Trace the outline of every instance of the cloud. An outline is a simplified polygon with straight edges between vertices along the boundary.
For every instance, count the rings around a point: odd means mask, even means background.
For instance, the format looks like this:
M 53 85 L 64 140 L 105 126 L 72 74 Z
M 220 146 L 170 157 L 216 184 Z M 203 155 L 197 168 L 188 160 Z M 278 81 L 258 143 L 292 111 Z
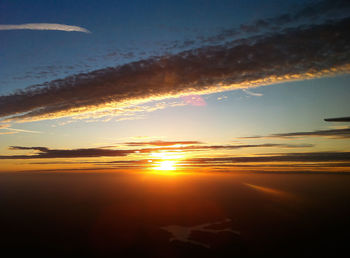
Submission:
M 291 153 L 248 156 L 222 157 L 214 157 L 208 158 L 204 157 L 192 159 L 182 159 L 177 165 L 177 169 L 188 171 L 207 171 L 205 169 L 224 172 L 235 172 L 239 171 L 252 172 L 295 173 L 304 172 L 321 172 L 323 173 L 328 172 L 337 173 L 350 172 L 350 152 L 308 152 L 306 153 Z M 70 165 L 82 164 L 95 166 L 94 169 L 141 169 L 148 168 L 160 160 L 151 157 L 153 163 L 149 159 L 140 159 L 104 161 L 95 160 L 87 161 L 65 161 L 59 160 L 44 162 L 32 162 L 29 164 L 44 165 L 54 165 L 63 164 Z
M 0 129 L 6 129 L 10 127 L 10 124 L 0 124 Z
M 1 25 L 0 23 L 0 30 L 53 30 L 57 31 L 78 32 L 90 33 L 90 31 L 82 27 L 62 24 L 44 23 L 27 23 L 29 24 L 9 25 Z
M 260 97 L 264 95 L 262 93 L 258 93 L 252 92 L 247 89 L 243 89 L 244 92 L 249 95 L 254 96 Z
M 124 143 L 124 145 L 133 146 L 143 146 L 147 145 L 152 146 L 164 146 L 181 145 L 185 145 L 198 144 L 202 144 L 202 142 L 196 141 L 163 141 L 159 140 L 157 141 L 139 142 L 128 142 Z
M 173 107 L 185 106 L 186 103 L 179 101 L 162 101 L 158 102 L 153 102 L 146 105 L 139 105 L 119 107 L 120 106 L 114 107 L 110 107 L 94 111 L 89 113 L 85 113 L 74 116 L 73 119 L 77 120 L 86 119 L 97 119 L 94 121 L 99 121 L 98 119 L 103 118 L 108 121 L 113 117 L 117 117 L 117 121 L 126 120 L 131 120 L 143 118 L 145 117 L 144 114 L 158 110 L 161 110 L 166 108 Z
M 14 120 L 23 122 L 86 114 L 102 110 L 106 111 L 119 107 L 125 107 L 151 101 L 174 97 L 203 94 L 207 94 L 237 89 L 244 89 L 281 82 L 316 78 L 350 72 L 350 35 L 348 31 L 350 24 L 350 18 L 318 25 L 303 26 L 285 30 L 280 33 L 271 34 L 234 41 L 220 45 L 197 48 L 172 55 L 168 55 L 146 59 L 111 68 L 107 68 L 83 74 L 79 74 L 56 80 L 15 92 L 13 94 L 0 96 L 0 117 L 6 117 L 8 121 Z
M 55 158 L 78 158 L 101 157 L 105 157 L 126 156 L 132 154 L 144 154 L 168 151 L 189 151 L 206 150 L 229 149 L 249 148 L 266 147 L 298 148 L 311 147 L 314 145 L 300 145 L 278 144 L 243 145 L 210 145 L 206 146 L 198 145 L 191 145 L 179 147 L 172 146 L 181 142 L 168 142 L 154 141 L 156 142 L 140 143 L 126 143 L 126 145 L 133 146 L 153 145 L 158 147 L 152 148 L 122 149 L 113 149 L 110 147 L 70 149 L 50 149 L 46 147 L 36 147 L 14 146 L 10 146 L 10 150 L 30 150 L 39 152 L 35 154 L 23 155 L 4 155 L 0 156 L 0 159 L 32 159 Z M 186 140 L 181 143 L 186 145 Z M 187 141 L 187 145 L 188 143 L 197 141 Z
M 40 131 L 28 130 L 23 129 L 9 128 L 5 128 L 8 130 L 13 131 L 13 133 L 23 132 L 28 133 L 33 133 L 38 134 L 36 133 L 41 133 Z
M 301 132 L 281 133 L 277 134 L 273 134 L 265 136 L 260 136 L 242 137 L 240 138 L 248 139 L 269 138 L 287 138 L 308 137 L 324 137 L 336 139 L 345 139 L 350 138 L 350 127 L 346 127 L 348 128 L 334 129 L 324 130 L 320 130 Z
M 330 122 L 350 122 L 350 117 L 340 117 L 338 118 L 332 118 L 324 119 L 325 121 Z
M 199 151 L 222 150 L 233 150 L 247 148 L 307 148 L 315 146 L 311 144 L 276 144 L 266 143 L 264 144 L 252 144 L 230 145 L 197 145 L 173 146 L 165 146 L 154 148 L 149 148 L 135 149 L 134 151 L 138 153 L 143 153 L 162 152 L 166 151 L 170 152 L 175 151 L 188 152 L 195 151 Z
M 9 132 L 0 132 L 0 135 L 6 135 L 11 134 L 15 134 L 16 132 L 11 131 Z
M 258 162 L 350 162 L 350 152 L 306 152 L 304 153 L 289 153 L 270 155 L 248 156 L 233 157 L 215 158 L 202 158 L 192 159 L 192 161 L 204 163 L 235 163 Z
M 55 158 L 79 158 L 96 157 L 125 156 L 135 151 L 131 150 L 117 150 L 101 148 L 96 148 L 74 149 L 51 149 L 44 147 L 29 147 L 15 146 L 11 146 L 10 149 L 15 150 L 33 150 L 38 152 L 37 154 L 27 155 L 7 155 L 9 156 L 4 155 L 0 156 L 0 159 L 32 159 Z
M 338 19 L 348 16 L 350 9 L 350 2 L 347 0 L 322 0 L 324 1 L 313 2 L 299 7 L 288 13 L 284 13 L 280 15 L 273 17 L 254 20 L 253 22 L 242 24 L 238 27 L 225 29 L 215 35 L 207 37 L 198 37 L 199 41 L 203 43 L 212 43 L 210 44 L 221 42 L 231 38 L 244 37 L 244 35 L 257 35 L 262 33 L 275 32 L 283 30 L 287 27 L 300 25 L 311 22 L 314 23 L 321 23 L 328 19 L 335 17 Z M 179 41 L 174 46 L 182 48 L 182 46 Z
M 7 130 L 12 132 L 0 132 L 0 134 L 13 134 L 21 132 L 32 133 L 40 133 L 42 132 L 29 130 L 19 129 L 12 128 L 10 127 L 11 125 L 9 124 L 0 124 L 0 130 Z
M 211 145 L 203 146 L 195 145 L 185 146 L 177 149 L 188 150 L 205 150 L 230 149 L 253 148 L 267 148 L 271 147 L 282 148 L 305 148 L 312 147 L 315 145 L 309 144 L 276 144 L 267 143 L 263 144 L 251 144 L 231 145 Z

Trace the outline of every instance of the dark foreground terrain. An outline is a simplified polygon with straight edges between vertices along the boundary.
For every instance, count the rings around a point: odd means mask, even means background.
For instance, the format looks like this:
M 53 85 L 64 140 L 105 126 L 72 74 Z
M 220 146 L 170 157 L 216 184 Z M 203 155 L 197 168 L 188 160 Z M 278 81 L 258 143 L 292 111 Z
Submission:
M 31 253 L 36 257 L 217 257 L 245 257 L 266 255 L 280 257 L 318 257 L 322 256 L 337 257 L 345 257 L 349 254 L 350 214 L 350 176 L 343 174 L 233 174 L 161 175 L 138 173 L 1 173 L 0 177 L 0 211 L 1 253 L 11 253 L 10 258 L 24 252 L 28 257 Z

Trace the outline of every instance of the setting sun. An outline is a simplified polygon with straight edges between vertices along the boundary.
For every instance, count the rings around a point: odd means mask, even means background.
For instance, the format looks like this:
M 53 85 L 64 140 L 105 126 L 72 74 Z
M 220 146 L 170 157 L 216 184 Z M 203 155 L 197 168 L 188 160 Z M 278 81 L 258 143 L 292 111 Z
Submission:
M 161 151 L 163 152 L 159 152 L 151 153 L 151 157 L 156 157 L 156 160 L 154 160 L 152 169 L 157 170 L 163 171 L 167 171 L 176 170 L 176 166 L 178 162 L 179 161 L 184 158 L 184 155 L 179 151 L 173 152 Z
M 172 160 L 166 160 L 158 162 L 156 167 L 154 167 L 154 169 L 159 170 L 167 170 L 167 171 L 171 170 L 175 170 L 175 166 L 176 162 Z

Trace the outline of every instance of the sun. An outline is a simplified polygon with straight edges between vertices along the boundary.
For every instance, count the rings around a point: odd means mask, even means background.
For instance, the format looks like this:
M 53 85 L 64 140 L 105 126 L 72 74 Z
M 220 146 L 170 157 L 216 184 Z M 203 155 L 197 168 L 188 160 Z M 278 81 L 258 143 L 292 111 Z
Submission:
M 177 166 L 179 161 L 183 158 L 183 156 L 181 152 L 170 152 L 162 151 L 164 152 L 159 152 L 151 153 L 151 157 L 152 156 L 157 158 L 149 163 L 152 163 L 152 168 L 153 170 L 164 171 L 173 171 L 177 169 L 176 166 Z
M 163 160 L 158 163 L 156 167 L 153 168 L 156 170 L 162 170 L 166 171 L 175 170 L 175 166 L 176 162 L 172 160 Z

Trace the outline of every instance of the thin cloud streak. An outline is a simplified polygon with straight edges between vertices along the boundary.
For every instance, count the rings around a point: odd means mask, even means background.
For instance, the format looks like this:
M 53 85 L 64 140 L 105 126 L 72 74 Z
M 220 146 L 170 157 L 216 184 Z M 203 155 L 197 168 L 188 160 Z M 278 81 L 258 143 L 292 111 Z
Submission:
M 240 139 L 255 139 L 282 138 L 293 138 L 314 137 L 323 137 L 335 139 L 346 139 L 350 138 L 350 128 L 348 127 L 346 128 L 337 129 L 321 130 L 309 131 L 301 132 L 281 133 L 268 135 L 266 136 L 256 136 L 244 137 L 240 137 Z
M 324 119 L 325 121 L 330 122 L 350 122 L 350 117 L 339 117 L 337 118 L 330 118 Z
M 32 150 L 39 151 L 39 153 L 31 155 L 16 155 L 0 156 L 0 159 L 32 159 L 55 158 L 79 158 L 100 157 L 108 157 L 125 156 L 135 151 L 132 150 L 116 150 L 100 148 L 73 149 L 51 149 L 44 147 L 29 147 L 15 146 L 11 146 L 10 149 L 13 150 Z
M 7 130 L 12 132 L 0 132 L 0 134 L 13 134 L 21 132 L 30 133 L 42 133 L 38 131 L 37 131 L 21 129 L 11 128 L 10 126 L 12 125 L 8 124 L 0 124 L 0 130 Z
M 62 24 L 44 23 L 27 23 L 29 24 L 9 25 L 0 25 L 0 30 L 46 30 L 57 31 L 76 32 L 91 33 L 90 31 L 82 27 L 69 25 Z
M 244 92 L 249 95 L 259 97 L 263 96 L 263 94 L 261 93 L 257 93 L 250 91 L 247 89 L 243 89 Z
M 203 163 L 210 164 L 235 163 L 248 163 L 252 162 L 256 163 L 275 162 L 350 162 L 350 152 L 305 152 L 303 153 L 289 153 L 270 155 L 248 156 L 229 157 L 219 158 L 203 158 L 191 159 L 190 161 Z
M 181 145 L 185 145 L 198 144 L 202 144 L 202 142 L 196 141 L 163 141 L 159 140 L 157 141 L 139 142 L 128 142 L 124 143 L 124 145 L 133 146 L 148 146 L 146 145 L 153 146 L 164 146 Z

